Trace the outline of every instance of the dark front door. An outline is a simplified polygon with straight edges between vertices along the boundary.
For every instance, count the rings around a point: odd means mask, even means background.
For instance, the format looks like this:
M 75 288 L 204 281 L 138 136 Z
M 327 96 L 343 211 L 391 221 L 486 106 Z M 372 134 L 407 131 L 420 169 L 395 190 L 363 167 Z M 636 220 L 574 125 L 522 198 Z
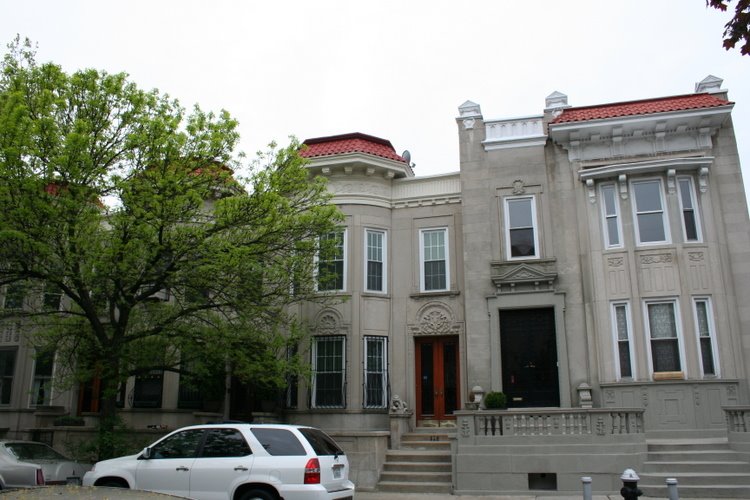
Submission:
M 417 419 L 438 420 L 454 419 L 453 412 L 459 408 L 459 360 L 458 337 L 432 337 L 430 338 L 417 338 L 415 348 L 416 367 Z
M 560 405 L 555 325 L 553 308 L 500 310 L 500 322 L 501 350 L 503 392 L 507 395 L 508 407 L 554 407 Z

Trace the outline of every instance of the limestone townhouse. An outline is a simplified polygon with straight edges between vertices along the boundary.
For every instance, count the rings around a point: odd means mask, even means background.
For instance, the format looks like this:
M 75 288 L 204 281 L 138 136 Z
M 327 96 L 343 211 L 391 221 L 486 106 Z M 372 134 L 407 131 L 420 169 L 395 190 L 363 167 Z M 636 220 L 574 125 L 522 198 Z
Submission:
M 321 273 L 335 271 L 336 280 L 318 281 L 318 290 L 344 299 L 335 305 L 302 304 L 294 311 L 312 325 L 309 343 L 310 378 L 292 381 L 271 407 L 251 409 L 254 416 L 315 425 L 331 432 L 348 452 L 357 486 L 465 493 L 520 492 L 539 490 L 578 491 L 582 474 L 594 477 L 596 491 L 618 490 L 620 472 L 634 466 L 654 489 L 663 482 L 652 455 L 655 443 L 685 439 L 721 440 L 747 468 L 750 386 L 750 226 L 731 114 L 733 106 L 719 78 L 708 76 L 688 94 L 576 107 L 560 92 L 550 94 L 539 114 L 515 118 L 485 119 L 479 104 L 468 101 L 459 107 L 456 120 L 460 157 L 456 173 L 416 177 L 408 152 L 399 155 L 389 140 L 358 133 L 308 139 L 303 150 L 311 176 L 324 176 L 345 219 L 338 231 L 330 234 L 339 251 L 315 265 Z M 51 424 L 44 415 L 77 414 L 94 424 L 96 391 L 89 387 L 57 393 L 53 385 L 55 360 L 35 359 L 11 323 L 0 334 L 0 425 L 10 435 L 29 435 Z M 221 417 L 245 418 L 246 412 L 222 413 L 219 406 L 183 403 L 193 395 L 181 390 L 177 374 L 160 373 L 147 380 L 130 380 L 121 412 L 135 427 L 156 424 L 172 427 Z M 388 466 L 418 433 L 434 441 L 452 442 L 450 469 L 417 486 L 388 472 Z M 487 410 L 482 401 L 488 392 L 504 392 L 508 409 Z M 4 308 L 19 307 L 22 300 L 12 288 L 2 294 Z

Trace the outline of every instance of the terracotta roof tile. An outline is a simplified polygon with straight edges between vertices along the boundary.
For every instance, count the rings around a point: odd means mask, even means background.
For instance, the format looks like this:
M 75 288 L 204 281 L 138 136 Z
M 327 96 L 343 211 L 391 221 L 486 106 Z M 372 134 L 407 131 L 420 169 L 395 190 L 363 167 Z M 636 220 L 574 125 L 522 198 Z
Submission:
M 563 110 L 562 114 L 552 120 L 551 124 L 567 123 L 639 115 L 643 115 L 676 111 L 717 107 L 734 104 L 728 101 L 723 100 L 706 93 L 701 93 L 633 101 L 590 106 L 568 108 Z
M 361 153 L 368 154 L 400 162 L 405 162 L 404 158 L 397 154 L 390 141 L 360 133 L 350 133 L 341 135 L 309 139 L 306 140 L 302 143 L 308 147 L 299 152 L 301 156 L 308 158 L 327 156 L 350 153 Z

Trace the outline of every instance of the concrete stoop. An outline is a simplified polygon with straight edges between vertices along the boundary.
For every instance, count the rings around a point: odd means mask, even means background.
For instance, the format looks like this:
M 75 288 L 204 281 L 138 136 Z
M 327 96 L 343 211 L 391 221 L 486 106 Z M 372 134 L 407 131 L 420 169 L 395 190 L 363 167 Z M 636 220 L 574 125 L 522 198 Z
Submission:
M 691 439 L 647 439 L 648 451 L 647 459 L 644 463 L 643 471 L 639 471 L 640 479 L 639 486 L 647 497 L 667 497 L 666 478 L 676 478 L 680 497 L 691 498 L 701 497 L 722 498 L 750 498 L 750 464 L 741 459 L 739 454 L 731 449 L 726 438 Z
M 452 485 L 452 466 L 450 450 L 450 433 L 442 429 L 428 428 L 405 434 L 401 437 L 401 449 L 395 449 L 387 450 L 383 471 L 377 486 L 377 491 L 388 492 L 415 493 L 451 493 Z

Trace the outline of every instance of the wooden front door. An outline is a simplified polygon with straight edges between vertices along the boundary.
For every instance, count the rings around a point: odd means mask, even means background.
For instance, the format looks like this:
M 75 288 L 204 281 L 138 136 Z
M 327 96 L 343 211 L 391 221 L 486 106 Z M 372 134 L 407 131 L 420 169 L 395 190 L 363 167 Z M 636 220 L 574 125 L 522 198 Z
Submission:
M 457 336 L 443 337 L 417 338 L 415 342 L 416 387 L 417 402 L 416 407 L 417 419 L 434 420 L 443 420 L 454 419 L 453 412 L 459 409 L 460 396 L 459 385 L 459 345 Z
M 550 308 L 531 309 L 500 310 L 500 322 L 502 377 L 503 390 L 506 394 L 508 407 L 559 407 L 560 400 L 554 310 Z

